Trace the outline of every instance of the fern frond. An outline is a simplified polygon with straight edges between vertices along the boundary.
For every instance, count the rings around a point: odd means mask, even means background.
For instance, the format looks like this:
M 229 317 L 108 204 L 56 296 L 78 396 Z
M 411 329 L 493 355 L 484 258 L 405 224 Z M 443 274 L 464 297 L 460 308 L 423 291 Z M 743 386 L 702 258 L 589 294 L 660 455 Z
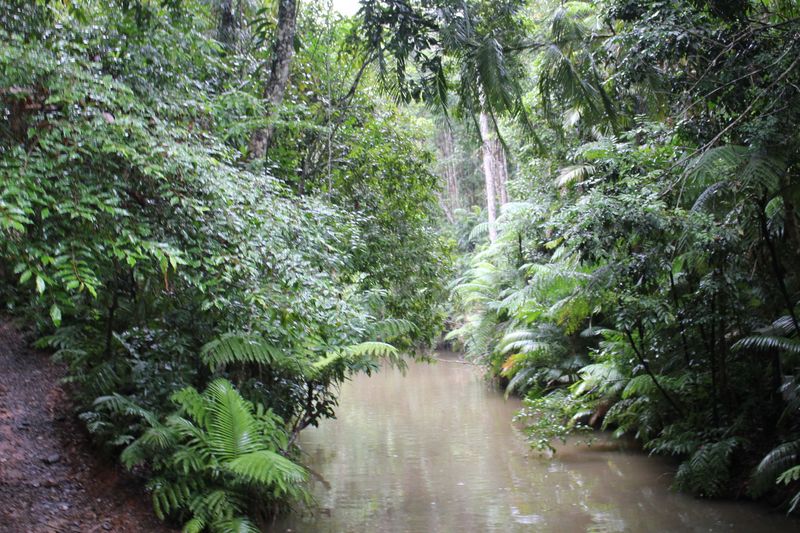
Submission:
M 245 506 L 245 502 L 232 490 L 217 489 L 204 494 L 191 505 L 196 514 L 202 514 L 203 516 L 222 517 L 229 517 L 237 515 L 241 513 Z
M 620 371 L 618 367 L 611 361 L 604 362 L 587 365 L 579 370 L 580 379 L 571 389 L 572 393 L 577 396 L 596 390 L 608 395 L 615 396 L 620 393 L 628 380 Z
M 189 481 L 169 481 L 164 478 L 158 477 L 151 480 L 147 486 L 152 493 L 152 499 L 155 513 L 159 519 L 163 520 L 169 515 L 189 506 L 194 489 Z
M 245 518 L 241 517 L 226 519 L 213 522 L 213 528 L 214 533 L 259 533 L 260 531 L 254 524 Z
M 143 420 L 153 427 L 159 425 L 159 421 L 155 414 L 148 410 L 143 408 L 132 401 L 128 398 L 117 393 L 111 395 L 101 396 L 95 399 L 93 404 L 96 408 L 105 410 L 113 414 L 132 416 Z
M 697 182 L 707 185 L 721 181 L 721 178 L 731 175 L 736 168 L 744 165 L 748 161 L 750 152 L 748 148 L 740 145 L 726 145 L 707 150 L 691 161 L 687 167 L 686 174 L 691 178 Z
M 756 335 L 743 338 L 736 342 L 732 347 L 733 350 L 752 349 L 758 351 L 783 350 L 795 354 L 800 354 L 800 341 L 790 338 L 771 335 Z
M 800 464 L 785 471 L 777 477 L 776 483 L 780 483 L 787 484 L 800 480 Z
M 412 333 L 417 330 L 416 324 L 408 320 L 397 318 L 386 318 L 372 325 L 369 338 L 374 338 L 389 341 L 393 340 L 407 334 Z
M 730 475 L 730 468 L 731 458 L 736 448 L 740 446 L 741 440 L 735 436 L 718 442 L 703 445 L 695 452 L 689 460 L 682 463 L 675 478 L 675 482 L 678 488 L 706 497 L 712 497 L 721 495 L 726 491 Z
M 235 333 L 228 333 L 215 340 L 208 343 L 201 349 L 201 359 L 211 369 L 222 367 L 235 363 L 250 363 L 265 366 L 271 366 L 283 361 L 286 357 L 280 349 L 266 342 L 259 335 Z
M 782 336 L 788 336 L 795 331 L 794 324 L 794 320 L 791 315 L 784 315 L 775 320 L 772 324 L 772 326 L 776 332 Z
M 505 391 L 505 397 L 507 398 L 511 393 L 523 391 L 531 387 L 535 382 L 540 369 L 533 367 L 527 367 L 517 372 L 507 385 Z
M 382 358 L 393 358 L 399 355 L 398 349 L 388 343 L 375 341 L 368 341 L 347 347 L 343 351 L 348 356 L 355 357 L 366 356 Z
M 755 470 L 751 478 L 752 482 L 751 488 L 751 492 L 754 496 L 758 496 L 762 495 L 772 488 L 781 474 L 786 471 L 794 467 L 800 463 L 800 439 L 784 443 L 776 447 L 772 450 L 764 457 Z
M 578 164 L 565 167 L 559 170 L 559 173 L 556 179 L 556 185 L 559 187 L 567 187 L 579 181 L 583 181 L 595 174 L 596 169 L 593 165 L 585 164 Z
M 193 517 L 192 519 L 185 523 L 182 529 L 182 533 L 201 533 L 205 530 L 206 526 L 206 522 L 202 519 L 198 517 Z
M 471 231 L 467 239 L 471 242 L 477 241 L 479 239 L 488 235 L 489 230 L 489 226 L 488 222 L 481 222 L 483 223 L 476 224 Z
M 203 428 L 206 423 L 206 416 L 208 412 L 206 399 L 202 397 L 200 393 L 193 387 L 186 387 L 172 394 L 171 400 L 179 406 L 187 414 Z
M 786 164 L 782 159 L 759 152 L 754 152 L 750 157 L 743 169 L 740 175 L 743 182 L 749 187 L 761 190 L 774 191 L 778 189 L 781 177 L 786 170 Z
M 707 187 L 697 198 L 691 208 L 692 211 L 701 211 L 705 209 L 706 205 L 710 202 L 712 198 L 716 196 L 720 193 L 730 188 L 730 184 L 725 181 L 719 181 L 721 182 L 714 183 Z
M 649 375 L 643 373 L 642 375 L 636 376 L 630 379 L 622 392 L 622 398 L 627 399 L 639 396 L 648 396 L 655 393 L 655 387 L 653 382 Z

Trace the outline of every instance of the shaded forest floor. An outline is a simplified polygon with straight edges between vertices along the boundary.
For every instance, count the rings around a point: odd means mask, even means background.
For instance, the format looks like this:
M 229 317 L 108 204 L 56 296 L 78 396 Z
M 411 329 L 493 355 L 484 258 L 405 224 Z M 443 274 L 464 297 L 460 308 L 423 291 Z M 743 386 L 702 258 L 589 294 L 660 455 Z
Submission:
M 0 320 L 0 533 L 39 532 L 155 532 L 170 531 L 155 518 L 141 484 L 109 460 L 104 459 L 92 449 L 86 432 L 74 415 L 67 393 L 59 382 L 65 375 L 65 368 L 52 362 L 47 354 L 29 349 L 19 332 L 10 324 Z

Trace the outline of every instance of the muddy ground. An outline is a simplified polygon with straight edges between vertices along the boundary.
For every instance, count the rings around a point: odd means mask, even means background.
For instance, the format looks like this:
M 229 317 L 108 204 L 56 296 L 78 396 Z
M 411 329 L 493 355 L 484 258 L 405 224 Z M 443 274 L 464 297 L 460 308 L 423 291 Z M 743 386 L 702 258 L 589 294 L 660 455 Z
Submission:
M 30 349 L 18 329 L 0 318 L 0 533 L 43 532 L 171 532 L 153 514 L 141 482 L 93 449 L 84 428 L 75 415 L 67 393 L 60 383 L 66 372 L 63 367 L 52 362 L 47 354 Z

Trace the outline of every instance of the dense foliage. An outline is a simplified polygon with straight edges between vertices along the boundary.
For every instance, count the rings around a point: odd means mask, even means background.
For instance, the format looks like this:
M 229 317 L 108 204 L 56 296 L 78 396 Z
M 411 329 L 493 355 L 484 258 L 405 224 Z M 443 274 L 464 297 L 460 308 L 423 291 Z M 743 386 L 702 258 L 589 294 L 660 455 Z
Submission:
M 792 511 L 800 508 L 800 242 L 798 204 L 800 200 L 800 9 L 794 0 L 502 0 L 363 0 L 358 17 L 342 19 L 327 4 L 248 0 L 0 0 L 0 106 L 0 290 L 7 314 L 26 320 L 69 369 L 81 417 L 100 444 L 149 481 L 156 513 L 193 531 L 253 531 L 270 515 L 307 498 L 294 444 L 300 431 L 335 413 L 337 386 L 353 372 L 375 370 L 381 357 L 401 365 L 398 351 L 432 342 L 442 326 L 452 250 L 459 252 L 449 334 L 513 393 L 524 394 L 531 441 L 543 450 L 555 439 L 593 427 L 636 436 L 647 451 L 678 457 L 677 487 L 701 496 L 768 497 Z
M 800 195 L 797 124 L 800 102 L 797 38 L 800 12 L 794 2 L 634 1 L 516 3 L 518 28 L 513 36 L 488 28 L 485 35 L 509 64 L 528 59 L 530 68 L 518 80 L 536 139 L 523 119 L 497 121 L 513 160 L 512 201 L 503 206 L 496 241 L 485 240 L 485 223 L 475 225 L 463 250 L 478 244 L 454 290 L 459 303 L 458 328 L 452 335 L 508 385 L 508 390 L 526 395 L 532 443 L 546 449 L 552 439 L 592 426 L 635 435 L 648 451 L 680 458 L 676 487 L 705 497 L 771 494 L 790 509 L 799 508 L 800 350 L 797 206 Z
M 101 444 L 121 456 L 127 466 L 148 477 L 157 515 L 183 523 L 187 531 L 241 531 L 255 529 L 266 514 L 285 508 L 286 500 L 304 500 L 305 470 L 295 462 L 294 442 L 300 430 L 334 414 L 337 385 L 353 372 L 374 370 L 380 357 L 400 363 L 394 343 L 407 347 L 428 343 L 439 327 L 447 249 L 429 228 L 436 211 L 430 156 L 414 136 L 395 127 L 403 113 L 354 82 L 336 109 L 329 100 L 336 80 L 316 81 L 331 73 L 325 61 L 338 50 L 360 57 L 346 46 L 347 23 L 312 10 L 300 14 L 299 52 L 280 117 L 266 113 L 259 93 L 275 14 L 254 4 L 240 3 L 233 23 L 218 10 L 231 4 L 200 1 L 28 2 L 1 2 L 0 99 L 4 119 L 0 129 L 0 288 L 6 313 L 26 319 L 41 334 L 40 345 L 50 347 L 68 366 L 83 420 Z M 264 160 L 247 161 L 247 137 L 267 120 L 275 123 L 275 143 Z M 313 54 L 322 38 L 326 54 Z M 324 164 L 312 164 L 321 152 L 326 155 Z

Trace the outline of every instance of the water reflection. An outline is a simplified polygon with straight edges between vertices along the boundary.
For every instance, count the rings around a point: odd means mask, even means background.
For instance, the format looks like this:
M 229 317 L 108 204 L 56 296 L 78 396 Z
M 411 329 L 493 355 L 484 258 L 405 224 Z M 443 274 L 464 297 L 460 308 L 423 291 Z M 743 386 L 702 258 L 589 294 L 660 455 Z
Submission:
M 337 420 L 326 422 L 302 435 L 302 445 L 310 465 L 326 482 L 315 481 L 313 487 L 320 509 L 313 515 L 289 517 L 275 526 L 272 531 L 315 532 L 503 532 L 526 531 L 559 532 L 722 531 L 765 532 L 800 531 L 800 523 L 757 507 L 730 503 L 704 502 L 670 492 L 671 464 L 636 452 L 606 451 L 567 446 L 553 460 L 530 452 L 511 420 L 520 403 L 504 398 L 488 387 L 473 367 L 450 361 L 433 364 L 411 364 L 406 376 L 390 368 L 373 377 L 359 376 L 343 387 Z

